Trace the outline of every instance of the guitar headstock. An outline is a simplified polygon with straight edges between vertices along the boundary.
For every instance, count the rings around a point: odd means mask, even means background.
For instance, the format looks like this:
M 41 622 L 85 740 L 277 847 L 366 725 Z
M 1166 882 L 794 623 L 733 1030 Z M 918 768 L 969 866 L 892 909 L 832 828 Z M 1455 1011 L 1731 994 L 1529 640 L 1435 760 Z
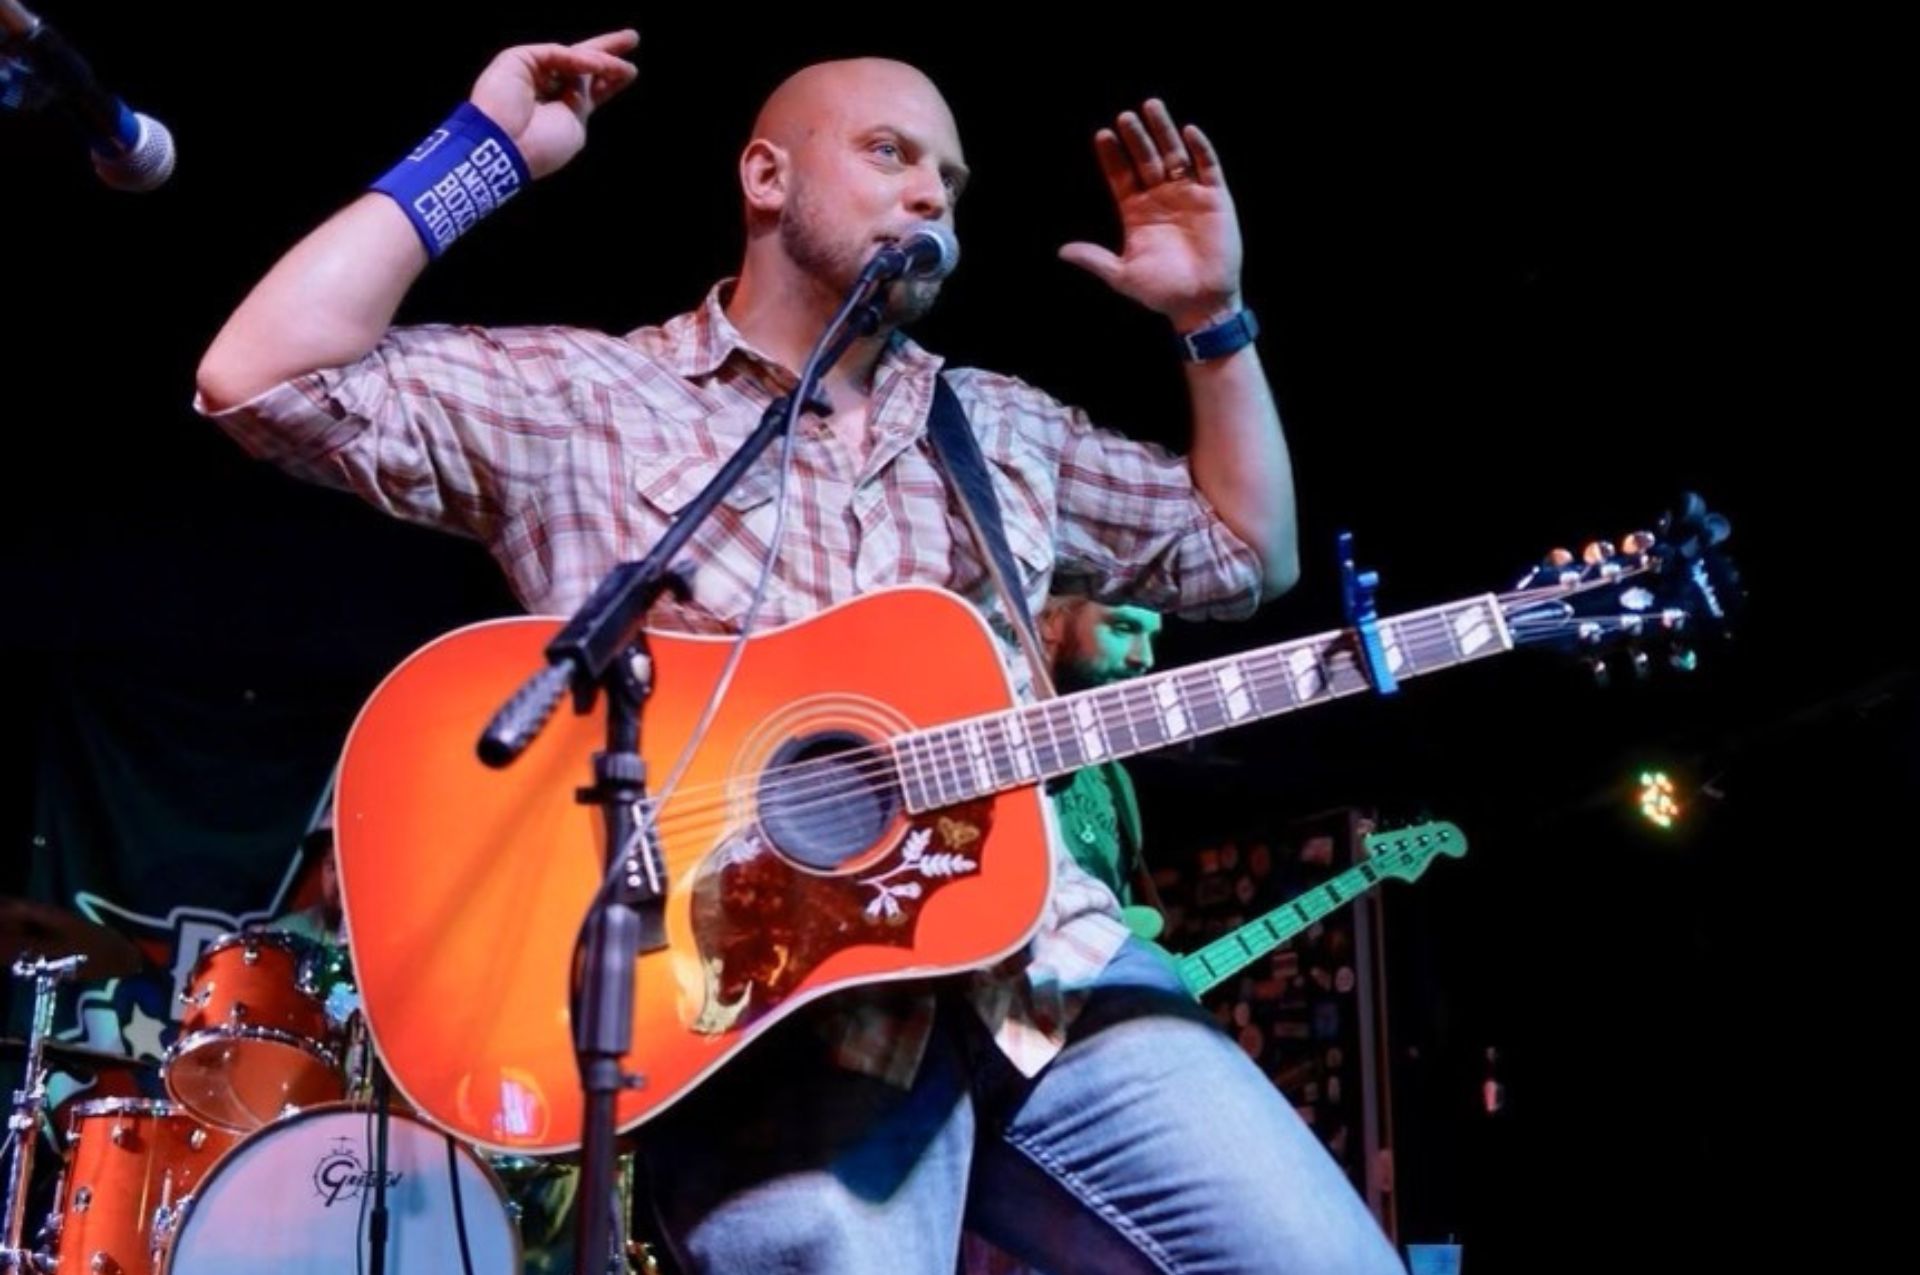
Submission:
M 1680 671 L 1694 668 L 1698 642 L 1724 634 L 1741 597 L 1738 574 L 1722 546 L 1731 533 L 1728 519 L 1709 510 L 1699 496 L 1687 492 L 1678 509 L 1663 515 L 1652 531 L 1633 531 L 1617 542 L 1593 541 L 1578 554 L 1556 549 L 1500 600 L 1516 646 L 1545 645 L 1581 655 L 1600 681 L 1607 680 L 1620 664 L 1645 677 L 1658 658 Z
M 1437 854 L 1458 858 L 1467 852 L 1467 838 L 1458 826 L 1448 821 L 1433 821 L 1396 829 L 1369 833 L 1363 839 L 1368 855 L 1367 862 L 1389 874 L 1408 881 L 1416 880 Z

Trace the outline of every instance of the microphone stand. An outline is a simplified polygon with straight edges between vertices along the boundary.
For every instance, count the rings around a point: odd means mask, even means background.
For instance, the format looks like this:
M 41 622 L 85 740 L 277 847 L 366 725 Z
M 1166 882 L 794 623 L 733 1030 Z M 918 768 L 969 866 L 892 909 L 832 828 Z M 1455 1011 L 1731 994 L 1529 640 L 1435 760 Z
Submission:
M 590 712 L 597 694 L 607 696 L 605 748 L 593 758 L 593 785 L 576 793 L 580 802 L 602 807 L 609 871 L 589 907 L 583 930 L 572 1004 L 575 1048 L 585 1101 L 574 1270 L 581 1275 L 624 1270 L 624 1256 L 615 1250 L 612 1220 L 617 1201 L 614 1167 L 618 1093 L 647 1083 L 644 1075 L 625 1075 L 621 1061 L 631 1051 L 635 972 L 640 953 L 667 947 L 664 914 L 668 879 L 652 819 L 641 830 L 635 816 L 647 801 L 646 766 L 640 754 L 641 715 L 652 690 L 652 664 L 642 623 L 663 592 L 685 599 L 689 586 L 668 564 L 775 438 L 789 431 L 801 405 L 819 409 L 817 383 L 855 341 L 879 330 L 882 290 L 902 270 L 878 259 L 869 263 L 816 346 L 794 391 L 771 402 L 753 433 L 677 516 L 645 558 L 615 567 L 545 649 L 548 667 L 529 678 L 498 712 L 478 742 L 480 757 L 494 767 L 507 765 L 529 745 L 570 687 L 576 714 Z
M 373 1160 L 373 1201 L 369 1214 L 368 1231 L 370 1251 L 369 1275 L 385 1275 L 387 1267 L 387 1242 L 389 1230 L 389 1210 L 387 1202 L 391 1092 L 391 1082 L 384 1068 L 375 1060 L 372 1070 L 373 1087 L 376 1110 L 376 1136 Z

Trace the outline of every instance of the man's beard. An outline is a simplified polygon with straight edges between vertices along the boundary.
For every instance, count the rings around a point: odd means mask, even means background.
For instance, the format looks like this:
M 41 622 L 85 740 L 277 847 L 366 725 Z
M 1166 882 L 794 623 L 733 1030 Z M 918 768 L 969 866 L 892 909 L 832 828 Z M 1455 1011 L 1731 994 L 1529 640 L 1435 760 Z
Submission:
M 1056 661 L 1053 673 L 1056 689 L 1063 693 L 1093 689 L 1128 680 L 1138 675 L 1134 670 L 1124 668 L 1117 671 L 1101 668 L 1090 661 L 1074 659 Z
M 784 252 L 809 275 L 844 297 L 850 291 L 877 245 L 869 243 L 859 245 L 834 243 L 823 228 L 823 220 L 804 185 L 796 185 L 778 227 Z M 887 328 L 906 327 L 928 314 L 939 296 L 940 280 L 900 279 L 886 289 L 882 321 Z

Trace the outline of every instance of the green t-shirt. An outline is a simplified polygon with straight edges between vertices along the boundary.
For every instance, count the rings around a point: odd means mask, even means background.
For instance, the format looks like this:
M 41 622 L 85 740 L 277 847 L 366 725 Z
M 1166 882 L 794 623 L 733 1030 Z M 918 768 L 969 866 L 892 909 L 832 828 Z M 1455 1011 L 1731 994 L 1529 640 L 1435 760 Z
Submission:
M 1126 771 L 1118 762 L 1106 762 L 1080 769 L 1053 796 L 1057 818 L 1070 853 L 1081 867 L 1110 887 L 1123 905 L 1132 902 L 1132 879 L 1140 851 L 1141 825 L 1136 795 Z

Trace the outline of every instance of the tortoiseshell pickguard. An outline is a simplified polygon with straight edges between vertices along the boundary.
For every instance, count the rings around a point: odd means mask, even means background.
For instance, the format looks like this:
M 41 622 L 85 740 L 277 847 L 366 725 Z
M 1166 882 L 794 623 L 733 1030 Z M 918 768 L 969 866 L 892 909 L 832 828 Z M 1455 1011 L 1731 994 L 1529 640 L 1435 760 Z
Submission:
M 860 945 L 912 946 L 917 921 L 932 894 L 948 883 L 978 872 L 991 827 L 993 804 L 988 800 L 946 808 L 911 819 L 884 856 L 854 871 L 829 874 L 799 869 L 775 849 L 757 825 L 735 832 L 709 855 L 692 883 L 692 923 L 706 979 L 705 1002 L 693 1028 L 706 1033 L 742 1028 L 782 1002 L 819 965 L 837 952 Z

